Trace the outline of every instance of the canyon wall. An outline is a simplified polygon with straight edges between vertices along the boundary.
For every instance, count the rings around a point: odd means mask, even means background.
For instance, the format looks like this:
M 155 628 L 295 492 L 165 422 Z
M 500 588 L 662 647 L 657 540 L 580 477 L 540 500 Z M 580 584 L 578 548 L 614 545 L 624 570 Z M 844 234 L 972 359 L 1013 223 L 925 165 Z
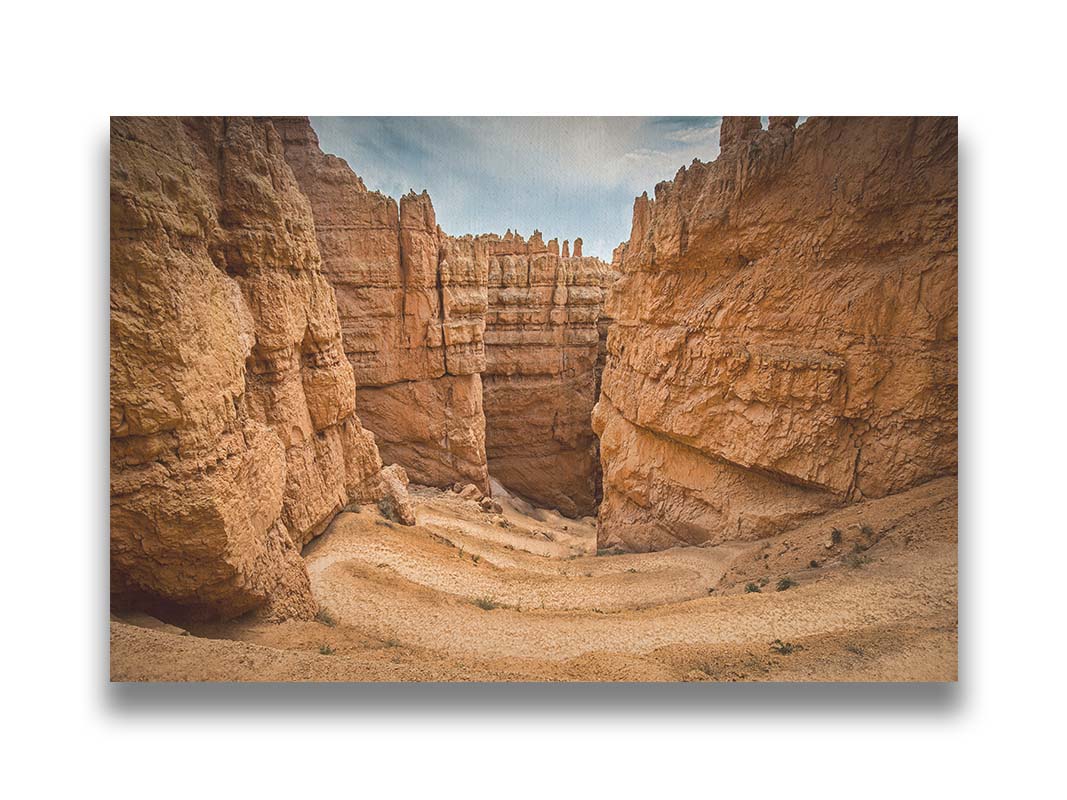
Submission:
M 299 547 L 321 531 L 347 502 L 376 500 L 382 492 L 379 453 L 356 415 L 353 370 L 344 355 L 334 291 L 322 274 L 311 209 L 284 158 L 280 139 L 271 124 L 246 118 L 114 118 L 111 133 L 111 569 L 113 600 L 167 613 L 229 618 L 259 607 L 268 618 L 311 617 L 316 610 Z
M 537 231 L 527 240 L 509 231 L 504 237 L 488 236 L 479 238 L 489 249 L 488 310 L 486 317 L 486 367 L 483 376 L 487 458 L 492 477 L 537 505 L 554 508 L 571 517 L 595 514 L 599 483 L 599 455 L 590 417 L 599 389 L 598 361 L 604 287 L 610 283 L 612 272 L 600 259 L 582 256 L 581 239 L 576 239 L 573 257 L 566 240 L 561 251 L 556 239 L 546 243 Z
M 384 461 L 402 464 L 412 482 L 447 487 L 457 481 L 471 482 L 488 492 L 481 373 L 486 363 L 483 341 L 488 265 L 487 245 L 473 237 L 449 237 L 438 228 L 429 195 L 409 193 L 399 201 L 368 189 L 343 159 L 323 153 L 307 118 L 274 118 L 272 122 L 284 141 L 285 156 L 311 205 L 323 272 L 336 293 L 345 353 L 354 370 L 361 420 L 375 435 Z
M 597 396 L 597 338 L 607 266 L 597 259 L 583 256 L 581 239 L 571 243 L 544 242 L 538 233 L 528 241 L 515 234 L 453 237 L 441 232 L 428 194 L 408 194 L 399 201 L 370 190 L 341 158 L 323 153 L 307 118 L 274 118 L 289 164 L 312 206 L 323 272 L 336 291 L 345 351 L 354 368 L 361 420 L 375 434 L 384 461 L 402 464 L 413 482 L 441 486 L 470 481 L 488 493 L 488 475 L 532 501 L 574 515 L 595 513 L 600 465 L 589 416 Z
M 891 494 L 957 470 L 957 132 L 954 118 L 813 118 L 797 129 L 796 118 L 772 118 L 766 131 L 755 117 L 723 120 L 720 156 L 712 163 L 695 162 L 635 202 L 631 237 L 616 255 L 623 275 L 608 299 L 608 314 L 614 318 L 594 426 L 600 436 L 605 495 L 599 513 L 599 546 L 639 550 L 767 536 L 805 515 L 848 502 Z

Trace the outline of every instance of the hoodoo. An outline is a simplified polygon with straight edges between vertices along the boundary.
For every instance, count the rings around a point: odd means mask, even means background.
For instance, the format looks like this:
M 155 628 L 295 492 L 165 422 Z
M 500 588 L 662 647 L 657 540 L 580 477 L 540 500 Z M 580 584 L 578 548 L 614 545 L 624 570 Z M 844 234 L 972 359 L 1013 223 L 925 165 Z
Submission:
M 599 513 L 599 546 L 639 550 L 767 537 L 806 516 L 847 502 L 893 494 L 957 470 L 957 122 L 951 118 L 819 118 L 795 129 L 796 117 L 771 117 L 768 131 L 753 117 L 723 119 L 720 156 L 712 163 L 696 162 L 634 203 L 631 238 L 616 254 L 622 274 L 607 303 L 613 324 L 594 427 L 600 436 L 605 495 Z
M 345 352 L 354 369 L 362 420 L 375 433 L 384 461 L 402 463 L 412 482 L 445 487 L 457 481 L 471 482 L 488 492 L 481 376 L 486 363 L 483 342 L 488 262 L 486 249 L 474 237 L 450 238 L 438 228 L 430 195 L 410 193 L 398 201 L 368 189 L 343 159 L 323 153 L 307 118 L 273 119 L 283 139 L 286 157 L 311 205 L 318 244 L 323 258 L 322 272 L 336 292 Z
M 244 118 L 114 118 L 111 139 L 111 588 L 116 601 L 176 613 L 228 618 L 259 607 L 272 617 L 308 617 L 316 613 L 307 574 L 297 548 L 322 531 L 347 502 L 375 500 L 381 493 L 379 451 L 356 415 L 353 372 L 343 353 L 334 291 L 322 275 L 311 210 L 283 157 L 281 141 L 271 124 Z
M 565 240 L 561 256 L 555 239 L 546 245 L 537 231 L 526 241 L 521 236 L 483 237 L 490 254 L 488 311 L 485 337 L 487 365 L 483 378 L 487 457 L 491 474 L 508 488 L 518 492 L 536 504 L 557 509 L 570 516 L 595 514 L 599 468 L 597 447 L 590 416 L 597 397 L 599 333 L 604 287 L 611 283 L 610 267 L 594 257 L 581 257 L 580 238 L 571 257 Z
M 590 419 L 597 392 L 597 332 L 609 268 L 597 258 L 581 256 L 581 238 L 570 255 L 570 241 L 545 243 L 538 231 L 528 240 L 510 230 L 504 235 L 448 236 L 437 227 L 429 194 L 411 194 L 397 202 L 379 192 L 371 192 L 343 160 L 323 153 L 307 118 L 273 119 L 284 141 L 286 156 L 312 206 L 324 272 L 336 291 L 347 356 L 354 366 L 363 422 L 376 434 L 384 461 L 403 464 L 412 481 L 441 487 L 469 481 L 488 492 L 488 474 L 531 501 L 573 516 L 595 514 L 600 462 Z

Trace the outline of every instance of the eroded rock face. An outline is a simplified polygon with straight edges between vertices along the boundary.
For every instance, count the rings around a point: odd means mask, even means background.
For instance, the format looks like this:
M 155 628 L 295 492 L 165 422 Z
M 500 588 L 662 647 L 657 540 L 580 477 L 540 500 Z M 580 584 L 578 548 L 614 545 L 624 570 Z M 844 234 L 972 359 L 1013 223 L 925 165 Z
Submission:
M 381 463 L 375 443 L 355 414 L 355 386 L 351 367 L 344 356 L 333 288 L 323 277 L 311 210 L 283 156 L 281 140 L 270 123 L 244 118 L 115 118 L 111 138 L 111 564 L 113 593 L 117 600 L 194 615 L 230 617 L 261 607 L 269 617 L 310 617 L 316 610 L 298 548 L 320 532 L 349 500 L 371 501 L 381 496 Z
M 722 126 L 722 154 L 711 164 L 695 163 L 635 202 L 631 238 L 615 255 L 624 274 L 609 297 L 608 312 L 614 319 L 594 426 L 600 435 L 605 494 L 599 517 L 599 546 L 644 550 L 673 545 L 764 537 L 805 515 L 857 499 L 880 497 L 957 470 L 957 139 L 955 118 L 814 118 L 795 130 L 795 118 L 772 118 L 768 131 L 760 130 L 757 118 L 726 119 Z
M 282 136 L 286 158 L 312 206 L 323 273 L 335 290 L 343 335 L 344 351 L 354 370 L 361 420 L 375 434 L 383 459 L 403 465 L 414 482 L 446 487 L 458 479 L 472 481 L 488 492 L 481 376 L 485 359 L 483 340 L 489 251 L 475 237 L 450 238 L 439 229 L 429 195 L 409 193 L 398 202 L 378 192 L 370 192 L 343 159 L 323 153 L 307 118 L 277 118 L 272 121 Z
M 597 370 L 604 287 L 612 281 L 611 269 L 597 258 L 581 257 L 581 239 L 575 241 L 575 256 L 569 256 L 569 243 L 564 241 L 561 255 L 557 240 L 545 243 L 537 232 L 527 241 L 509 231 L 504 237 L 480 237 L 489 246 L 489 308 L 486 320 L 486 369 L 483 375 L 487 457 L 491 474 L 505 486 L 539 505 L 555 508 L 572 517 L 595 513 L 599 476 L 597 443 L 591 425 L 591 412 L 597 396 L 599 375 Z

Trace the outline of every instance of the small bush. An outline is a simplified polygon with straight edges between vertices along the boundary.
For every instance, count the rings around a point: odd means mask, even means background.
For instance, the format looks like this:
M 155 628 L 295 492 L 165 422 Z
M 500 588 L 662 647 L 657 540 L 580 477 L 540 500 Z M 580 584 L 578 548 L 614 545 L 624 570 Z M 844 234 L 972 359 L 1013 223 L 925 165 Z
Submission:
M 831 540 L 832 544 L 836 545 L 841 543 L 842 539 L 842 532 L 837 528 L 833 528 L 831 532 Z
M 858 656 L 862 656 L 866 653 L 861 646 L 853 645 L 849 644 L 844 649 L 850 653 Z
M 323 655 L 331 655 L 335 652 L 333 648 L 326 644 L 322 644 L 319 648 L 319 653 Z
M 493 610 L 499 607 L 499 604 L 491 597 L 486 596 L 478 598 L 473 601 L 475 605 L 484 610 L 489 611 Z
M 871 563 L 871 558 L 862 552 L 853 552 L 846 556 L 844 560 L 844 563 L 851 568 L 856 569 L 861 568 L 865 565 Z
M 787 590 L 798 585 L 799 584 L 788 576 L 785 576 L 778 581 L 776 585 L 776 590 L 780 592 Z
M 814 569 L 819 567 L 819 563 L 817 560 L 813 559 L 809 562 L 809 568 L 810 568 Z
M 337 624 L 336 620 L 330 611 L 323 607 L 318 610 L 315 619 L 319 622 L 329 627 L 333 627 Z
M 801 648 L 790 643 L 784 642 L 778 638 L 771 643 L 770 648 L 773 651 L 782 655 L 788 655 Z
M 871 526 L 865 524 L 861 526 L 861 533 L 868 539 L 872 539 L 875 535 L 875 533 Z
M 761 587 L 754 582 L 750 582 L 746 584 L 745 589 L 744 588 L 745 593 L 757 593 L 761 592 Z
M 766 576 L 759 578 L 759 586 L 762 587 L 766 586 L 770 582 L 770 578 Z

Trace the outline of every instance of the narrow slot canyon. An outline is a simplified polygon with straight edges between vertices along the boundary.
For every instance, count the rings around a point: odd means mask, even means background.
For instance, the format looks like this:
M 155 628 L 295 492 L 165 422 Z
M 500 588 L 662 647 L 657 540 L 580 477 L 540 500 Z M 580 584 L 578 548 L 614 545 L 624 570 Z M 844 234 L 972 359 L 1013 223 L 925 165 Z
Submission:
M 807 680 L 945 680 L 956 671 L 957 359 L 957 148 L 955 119 L 921 118 L 723 118 L 716 159 L 694 162 L 634 200 L 630 235 L 608 262 L 583 253 L 583 239 L 545 241 L 542 232 L 446 233 L 425 190 L 395 199 L 366 187 L 356 165 L 324 152 L 307 117 L 271 118 L 114 118 L 111 142 L 111 539 L 112 673 L 115 680 Z M 767 647 L 784 640 L 798 646 L 789 659 Z

